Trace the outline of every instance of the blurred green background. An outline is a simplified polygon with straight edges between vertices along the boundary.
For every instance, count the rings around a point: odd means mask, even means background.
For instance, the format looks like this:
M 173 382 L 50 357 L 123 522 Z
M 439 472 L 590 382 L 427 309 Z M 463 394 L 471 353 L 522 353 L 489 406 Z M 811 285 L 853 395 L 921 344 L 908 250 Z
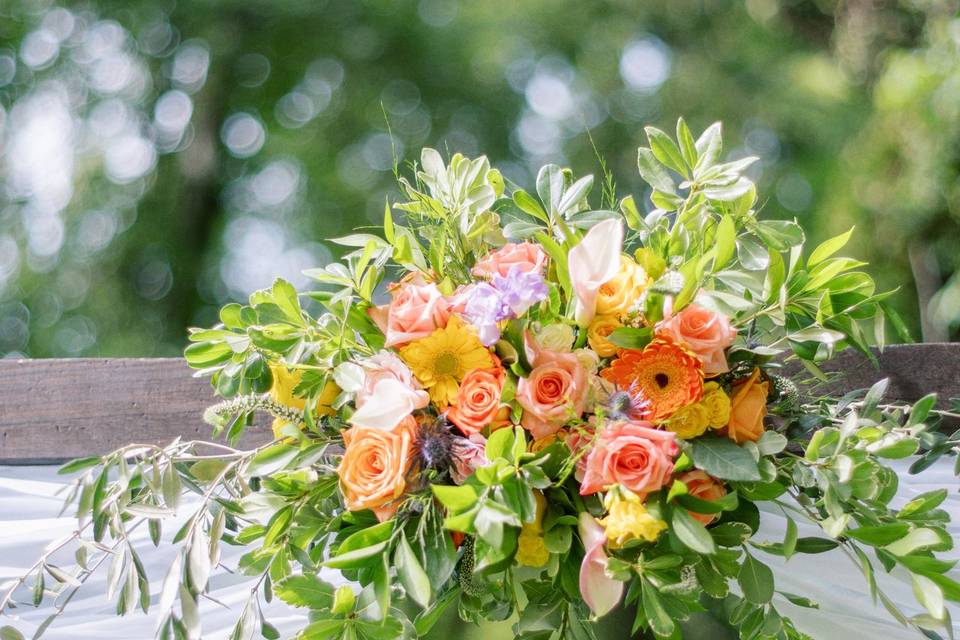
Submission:
M 445 153 L 486 154 L 512 181 L 529 186 L 540 164 L 557 161 L 582 174 L 599 172 L 588 130 L 617 178 L 620 192 L 643 194 L 634 159 L 644 123 L 670 129 L 680 114 L 697 130 L 723 119 L 729 155 L 759 155 L 754 169 L 765 216 L 797 219 L 815 242 L 858 224 L 852 252 L 868 261 L 882 286 L 902 289 L 893 302 L 917 339 L 946 340 L 960 338 L 960 23 L 956 0 L 875 1 L 725 0 L 612 1 L 518 0 L 102 0 L 56 3 L 51 0 L 1 0 L 0 5 L 0 357 L 178 355 L 187 326 L 213 323 L 221 303 L 242 298 L 281 275 L 305 287 L 300 271 L 336 258 L 337 248 L 326 240 L 381 220 L 385 197 L 396 195 L 390 146 L 405 160 L 416 159 L 420 146 L 433 145 Z M 439 635 L 473 639 L 455 623 Z
M 869 261 L 882 286 L 902 288 L 895 302 L 917 339 L 946 340 L 960 336 L 960 27 L 955 0 L 872 1 L 725 0 L 655 2 L 391 0 L 108 0 L 56 3 L 51 0 L 3 0 L 0 4 L 0 356 L 174 355 L 184 346 L 185 326 L 213 323 L 218 306 L 268 284 L 278 274 L 305 286 L 300 270 L 328 262 L 338 250 L 325 240 L 380 220 L 385 197 L 395 194 L 388 121 L 401 158 L 415 159 L 422 145 L 488 156 L 514 181 L 529 186 L 538 165 L 550 161 L 571 165 L 579 174 L 599 172 L 588 130 L 618 179 L 620 193 L 643 193 L 634 162 L 644 123 L 669 128 L 683 114 L 696 130 L 722 118 L 729 154 L 761 156 L 754 170 L 766 216 L 798 219 L 814 241 L 859 225 L 853 252 Z

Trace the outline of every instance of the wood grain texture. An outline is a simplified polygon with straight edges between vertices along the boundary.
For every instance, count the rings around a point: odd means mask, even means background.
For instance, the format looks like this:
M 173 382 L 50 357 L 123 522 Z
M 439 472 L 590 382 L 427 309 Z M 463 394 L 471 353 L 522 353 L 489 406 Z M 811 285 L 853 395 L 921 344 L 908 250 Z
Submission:
M 889 378 L 890 382 L 886 396 L 889 400 L 912 402 L 930 393 L 937 393 L 939 397 L 938 407 L 945 408 L 949 406 L 951 398 L 960 398 L 960 343 L 924 343 L 926 344 L 894 345 L 886 347 L 883 352 L 874 350 L 879 362 L 879 368 L 858 352 L 849 348 L 821 366 L 823 370 L 838 375 L 825 387 L 833 393 L 840 394 L 857 389 L 869 387 L 881 379 Z M 786 369 L 788 375 L 804 374 L 800 365 L 791 363 Z
M 0 360 L 0 464 L 53 464 L 81 456 L 102 454 L 129 443 L 166 444 L 178 436 L 190 439 L 210 440 L 211 430 L 200 418 L 205 408 L 216 402 L 208 380 L 195 378 L 183 359 L 94 359 Z M 940 394 L 940 406 L 947 406 L 950 398 L 960 398 L 960 343 L 946 344 L 893 345 L 878 353 L 879 369 L 855 350 L 844 351 L 823 366 L 824 370 L 840 374 L 827 388 L 838 395 L 850 390 L 868 387 L 883 377 L 891 378 L 888 398 L 911 402 L 932 391 Z M 245 434 L 240 446 L 254 446 L 269 439 L 269 418 L 262 419 Z M 797 365 L 790 365 L 786 372 L 797 373 Z
M 195 378 L 184 360 L 179 358 L 133 359 L 103 359 L 0 360 L 0 464 L 52 464 L 83 456 L 103 454 L 129 443 L 167 444 L 175 438 L 211 440 L 211 427 L 201 420 L 204 409 L 217 402 L 207 378 Z M 270 437 L 267 419 L 248 429 L 240 446 L 255 446 Z

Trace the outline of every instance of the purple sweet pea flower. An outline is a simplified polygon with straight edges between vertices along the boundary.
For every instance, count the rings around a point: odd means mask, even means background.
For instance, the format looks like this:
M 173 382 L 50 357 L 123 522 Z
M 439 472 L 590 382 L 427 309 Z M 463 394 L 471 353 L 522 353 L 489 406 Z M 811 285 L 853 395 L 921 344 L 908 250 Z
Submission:
M 536 272 L 523 272 L 518 266 L 512 266 L 506 277 L 495 275 L 493 279 L 494 286 L 502 295 L 503 302 L 512 312 L 513 317 L 519 317 L 532 306 L 548 297 L 548 288 L 540 274 Z
M 499 340 L 500 336 L 499 322 L 509 317 L 511 312 L 510 307 L 504 304 L 503 294 L 494 287 L 486 283 L 478 283 L 469 287 L 463 294 L 467 298 L 463 315 L 472 325 L 476 327 L 481 341 L 486 346 L 491 346 Z

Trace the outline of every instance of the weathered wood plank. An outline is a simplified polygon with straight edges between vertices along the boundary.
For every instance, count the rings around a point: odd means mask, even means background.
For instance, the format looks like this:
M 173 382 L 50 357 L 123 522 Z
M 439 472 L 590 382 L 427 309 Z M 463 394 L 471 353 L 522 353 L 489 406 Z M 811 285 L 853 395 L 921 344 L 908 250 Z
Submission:
M 200 419 L 205 408 L 216 401 L 207 380 L 194 378 L 183 359 L 165 359 L 96 359 L 0 360 L 0 464 L 37 464 L 56 463 L 80 456 L 102 454 L 131 442 L 165 444 L 179 436 L 191 439 L 210 439 L 210 428 Z M 855 351 L 847 350 L 823 366 L 825 370 L 841 374 L 828 388 L 837 393 L 867 387 L 885 376 L 891 379 L 889 398 L 912 402 L 928 392 L 938 392 L 944 407 L 950 398 L 960 398 L 960 343 L 889 346 L 879 355 L 879 369 Z M 241 446 L 252 446 L 267 440 L 269 419 L 264 419 L 246 432 Z M 787 370 L 797 371 L 792 364 Z
M 141 359 L 104 359 L 0 360 L 0 464 L 53 464 L 77 457 L 102 454 L 129 443 L 167 444 L 179 435 L 187 439 L 211 440 L 211 428 L 201 420 L 204 409 L 216 402 L 209 380 L 195 378 L 182 358 Z M 268 419 L 245 432 L 241 446 L 254 446 L 269 437 Z
M 879 367 L 874 366 L 867 358 L 852 349 L 845 350 L 822 366 L 824 371 L 838 374 L 837 378 L 826 385 L 826 389 L 839 394 L 856 389 L 869 387 L 882 378 L 890 378 L 887 398 L 909 402 L 914 401 L 929 393 L 938 393 L 940 408 L 947 408 L 951 398 L 960 398 L 960 343 L 923 343 L 925 344 L 892 345 L 885 348 L 883 352 L 873 350 L 879 361 Z M 793 363 L 786 368 L 788 373 L 803 373 L 800 365 Z

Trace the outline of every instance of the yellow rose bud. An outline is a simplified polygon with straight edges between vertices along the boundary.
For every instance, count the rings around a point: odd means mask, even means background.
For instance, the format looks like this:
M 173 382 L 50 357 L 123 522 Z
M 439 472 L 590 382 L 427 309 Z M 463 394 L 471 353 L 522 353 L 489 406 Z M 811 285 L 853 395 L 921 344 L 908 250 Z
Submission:
M 705 406 L 709 413 L 708 423 L 710 428 L 717 429 L 724 427 L 729 422 L 731 406 L 730 399 L 717 382 L 706 382 L 703 389 L 704 393 L 701 404 Z
M 655 542 L 661 533 L 667 529 L 667 524 L 651 515 L 646 509 L 635 494 L 622 490 L 610 492 L 606 504 L 608 512 L 606 517 L 598 521 L 605 529 L 608 542 L 612 547 L 621 547 L 627 542 L 634 539 Z
M 601 357 L 609 357 L 615 355 L 619 348 L 608 339 L 609 335 L 616 329 L 624 325 L 614 316 L 606 315 L 596 316 L 589 326 L 587 334 L 589 346 Z
M 627 312 L 649 280 L 646 273 L 638 264 L 628 257 L 622 255 L 620 269 L 616 275 L 600 287 L 597 298 L 596 311 L 597 315 L 620 315 Z
M 666 428 L 682 439 L 689 440 L 697 437 L 703 434 L 709 426 L 711 414 L 709 409 L 702 403 L 698 402 L 681 408 L 674 413 L 666 422 Z

